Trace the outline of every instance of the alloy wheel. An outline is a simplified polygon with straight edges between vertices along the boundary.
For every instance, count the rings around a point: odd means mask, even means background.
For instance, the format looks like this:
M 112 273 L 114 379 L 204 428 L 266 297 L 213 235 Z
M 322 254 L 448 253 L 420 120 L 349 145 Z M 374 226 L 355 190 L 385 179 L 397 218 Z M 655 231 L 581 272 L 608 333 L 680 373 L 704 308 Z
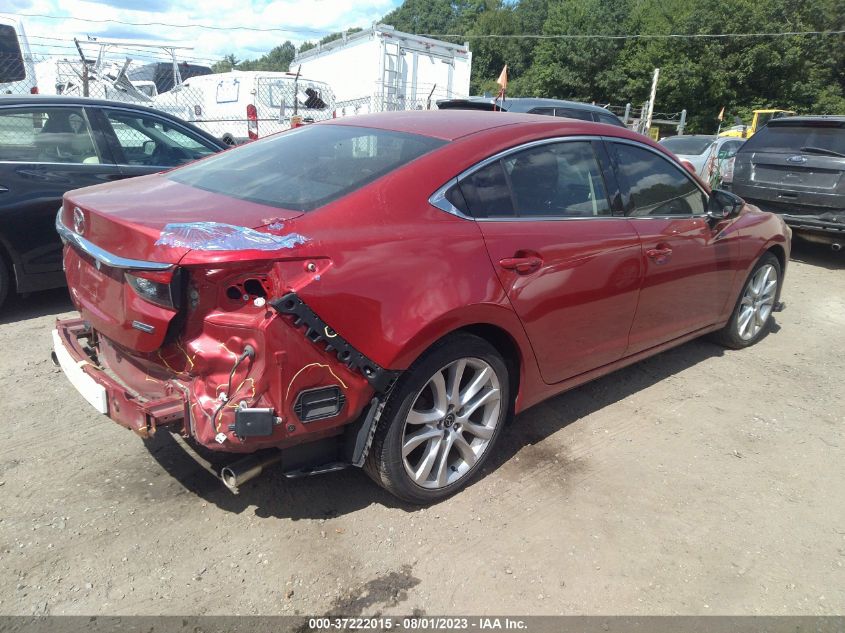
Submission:
M 755 337 L 766 324 L 773 310 L 778 286 L 778 272 L 772 264 L 766 264 L 757 270 L 748 284 L 743 295 L 737 317 L 737 333 L 742 340 L 749 340 Z
M 406 417 L 402 434 L 402 455 L 405 471 L 416 485 L 429 489 L 439 489 L 455 483 L 469 473 L 491 443 L 500 417 L 502 397 L 498 375 L 488 363 L 478 358 L 461 358 L 437 371 L 417 395 Z

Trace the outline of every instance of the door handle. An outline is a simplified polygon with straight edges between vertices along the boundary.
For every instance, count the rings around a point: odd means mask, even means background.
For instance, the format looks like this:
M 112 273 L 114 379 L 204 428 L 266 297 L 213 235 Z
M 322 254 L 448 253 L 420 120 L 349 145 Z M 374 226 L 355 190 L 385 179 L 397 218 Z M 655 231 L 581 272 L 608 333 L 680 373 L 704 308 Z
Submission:
M 658 248 L 650 249 L 646 251 L 647 256 L 652 258 L 656 258 L 665 257 L 672 254 L 672 249 L 667 247 L 663 248 Z
M 499 264 L 502 268 L 515 271 L 519 274 L 528 274 L 534 272 L 539 269 L 542 264 L 542 258 L 535 256 L 526 256 L 524 257 L 515 257 L 500 259 Z
M 671 255 L 673 251 L 669 246 L 663 245 L 659 245 L 655 248 L 649 249 L 645 251 L 646 255 L 651 259 L 655 261 L 655 263 L 660 264 L 666 263 L 667 260 Z
M 0 193 L 5 193 L 9 191 L 8 187 L 7 187 L 0 185 Z

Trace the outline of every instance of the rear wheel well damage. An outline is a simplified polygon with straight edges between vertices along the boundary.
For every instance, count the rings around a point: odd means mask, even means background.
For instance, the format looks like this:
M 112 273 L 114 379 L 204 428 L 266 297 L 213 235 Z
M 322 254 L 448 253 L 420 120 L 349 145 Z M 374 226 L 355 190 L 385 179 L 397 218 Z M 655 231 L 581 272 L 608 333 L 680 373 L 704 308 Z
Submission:
M 477 323 L 464 326 L 454 330 L 438 339 L 426 348 L 402 374 L 404 376 L 424 357 L 432 351 L 435 347 L 446 344 L 451 339 L 463 333 L 470 334 L 483 339 L 495 348 L 503 358 L 507 367 L 510 386 L 511 402 L 512 407 L 516 399 L 520 385 L 521 372 L 523 364 L 522 354 L 515 340 L 504 328 L 488 323 Z
M 462 334 L 469 334 L 482 339 L 489 344 L 502 356 L 508 371 L 509 390 L 508 419 L 512 417 L 519 388 L 522 363 L 522 357 L 518 345 L 507 331 L 498 326 L 487 323 L 478 323 L 461 327 L 452 331 L 433 342 L 415 359 L 407 369 L 403 370 L 386 394 L 380 394 L 371 402 L 371 406 L 346 428 L 347 447 L 351 441 L 360 443 L 362 437 L 366 437 L 366 446 L 357 455 L 362 463 L 369 452 L 370 445 L 378 427 L 386 422 L 380 415 L 390 397 L 410 376 L 415 367 L 437 348 L 447 345 L 456 338 L 460 338 Z

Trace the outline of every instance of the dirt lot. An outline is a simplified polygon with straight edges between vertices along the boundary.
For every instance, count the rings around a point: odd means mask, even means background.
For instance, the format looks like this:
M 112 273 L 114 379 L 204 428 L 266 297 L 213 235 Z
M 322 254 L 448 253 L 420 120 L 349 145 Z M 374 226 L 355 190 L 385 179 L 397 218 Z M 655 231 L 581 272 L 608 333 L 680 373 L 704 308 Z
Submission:
M 789 309 L 778 316 L 778 330 L 750 351 L 728 352 L 704 340 L 691 343 L 537 406 L 509 426 L 484 477 L 454 498 L 426 510 L 403 506 L 355 470 L 290 482 L 275 470 L 234 497 L 185 455 L 164 432 L 149 444 L 92 411 L 49 360 L 51 323 L 71 308 L 62 291 L 20 299 L 0 316 L 0 391 L 6 399 L 0 461 L 0 614 L 348 614 L 561 614 L 845 614 L 845 415 L 845 257 L 804 246 L 789 267 L 784 297 Z

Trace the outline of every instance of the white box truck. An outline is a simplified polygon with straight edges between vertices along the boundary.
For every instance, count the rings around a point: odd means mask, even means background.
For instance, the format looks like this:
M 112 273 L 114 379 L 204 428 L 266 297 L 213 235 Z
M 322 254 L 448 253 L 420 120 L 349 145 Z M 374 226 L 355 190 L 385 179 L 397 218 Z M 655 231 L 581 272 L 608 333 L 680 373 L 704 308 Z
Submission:
M 326 82 L 331 85 L 335 93 L 338 116 L 351 114 L 392 110 L 427 109 L 435 108 L 437 99 L 464 98 L 469 95 L 471 64 L 471 54 L 468 43 L 457 44 L 401 32 L 388 25 L 376 24 L 371 28 L 352 34 L 298 54 L 291 65 L 292 70 L 300 68 L 303 75 Z
M 288 72 L 250 71 L 232 71 L 227 73 L 203 75 L 191 77 L 172 89 L 155 97 L 152 105 L 198 126 L 228 144 L 238 144 L 288 129 L 298 122 L 307 123 L 335 117 L 335 99 L 331 88 L 323 82 L 313 80 Z

